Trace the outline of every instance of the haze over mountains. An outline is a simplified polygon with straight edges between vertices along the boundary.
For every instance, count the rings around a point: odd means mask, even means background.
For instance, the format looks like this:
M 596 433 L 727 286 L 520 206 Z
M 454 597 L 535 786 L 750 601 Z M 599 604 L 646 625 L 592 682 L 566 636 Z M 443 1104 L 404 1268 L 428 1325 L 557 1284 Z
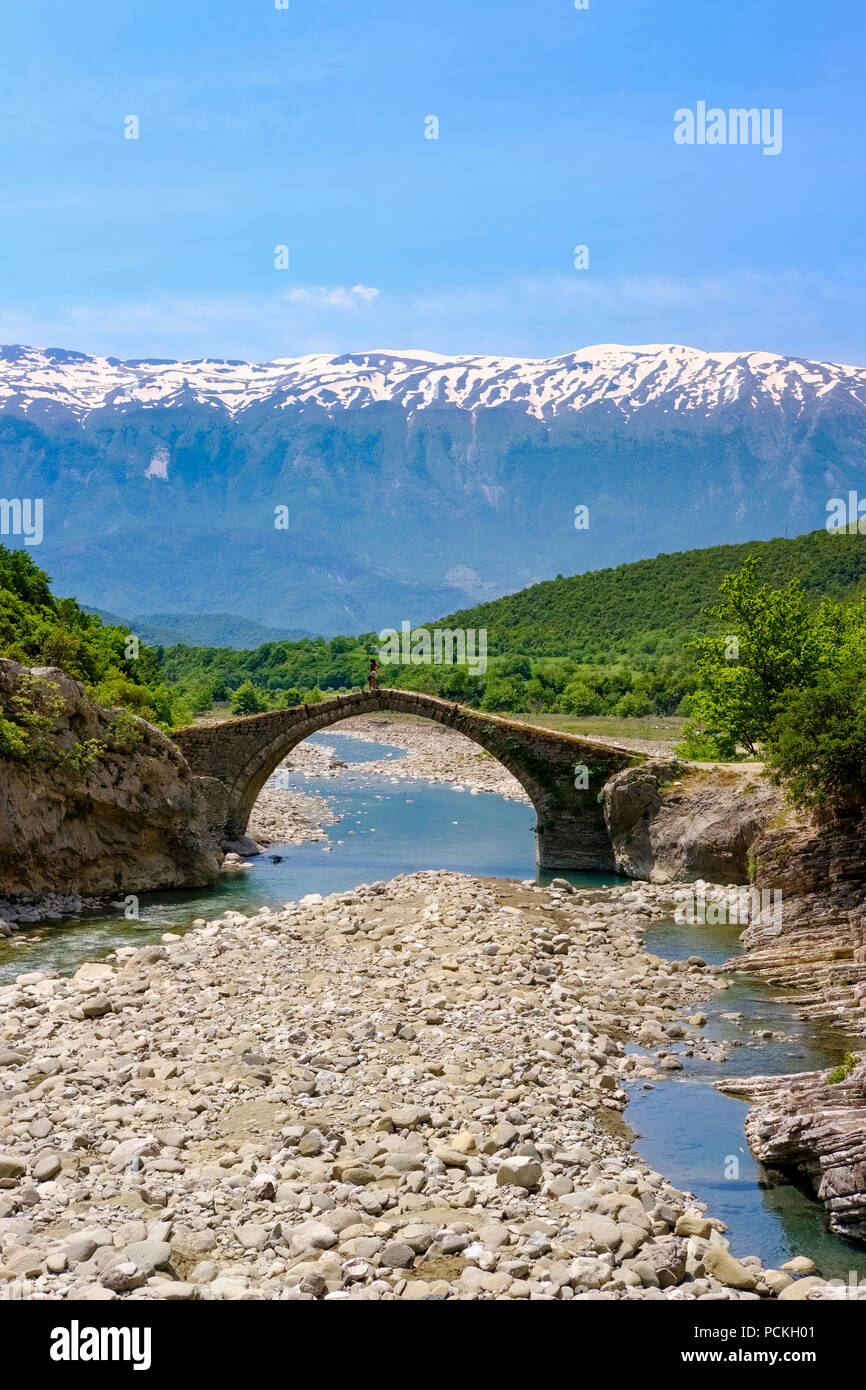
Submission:
M 419 351 L 310 356 L 267 363 L 118 361 L 58 349 L 0 348 L 0 496 L 44 498 L 44 539 L 33 558 L 53 576 L 55 591 L 122 614 L 236 614 L 274 629 L 356 633 L 461 609 L 561 573 L 572 574 L 667 552 L 813 530 L 824 523 L 828 498 L 866 487 L 866 370 L 759 353 L 715 354 L 684 347 L 604 345 L 549 360 L 445 356 Z M 589 529 L 575 529 L 575 507 L 589 507 Z M 288 509 L 288 530 L 275 526 L 279 508 Z
M 226 613 L 200 614 L 187 613 L 177 614 L 119 615 L 106 610 L 86 606 L 86 611 L 95 613 L 108 625 L 126 627 L 148 645 L 171 647 L 181 644 L 199 647 L 225 646 L 240 650 L 256 648 L 264 643 L 285 640 L 294 641 L 317 635 L 303 630 L 270 628 L 249 619 Z

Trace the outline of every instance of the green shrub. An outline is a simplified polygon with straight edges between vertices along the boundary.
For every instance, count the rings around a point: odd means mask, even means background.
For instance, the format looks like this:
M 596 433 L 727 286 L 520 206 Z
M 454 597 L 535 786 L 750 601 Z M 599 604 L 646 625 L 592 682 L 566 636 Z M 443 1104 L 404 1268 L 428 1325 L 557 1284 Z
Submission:
M 585 681 L 577 679 L 567 684 L 559 698 L 558 705 L 562 712 L 578 716 L 588 716 L 600 714 L 603 710 L 604 704 L 597 691 L 591 688 Z
M 831 1085 L 840 1083 L 849 1078 L 858 1064 L 859 1059 L 855 1053 L 848 1052 L 838 1066 L 830 1072 L 826 1079 L 825 1084 Z

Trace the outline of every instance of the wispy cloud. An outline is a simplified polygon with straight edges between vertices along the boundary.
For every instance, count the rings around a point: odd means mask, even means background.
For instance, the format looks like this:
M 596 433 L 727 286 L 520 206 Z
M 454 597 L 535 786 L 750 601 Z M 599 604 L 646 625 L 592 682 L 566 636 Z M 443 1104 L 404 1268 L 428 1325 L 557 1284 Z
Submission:
M 343 287 L 327 288 L 322 286 L 293 288 L 284 292 L 283 298 L 292 304 L 316 305 L 324 307 L 347 308 L 371 302 L 377 298 L 380 293 L 378 289 L 360 284 L 349 288 Z
M 855 364 L 866 362 L 866 332 L 840 341 L 837 308 L 842 301 L 866 323 L 866 274 L 853 269 L 836 280 L 817 273 L 766 274 L 743 270 L 698 277 L 653 276 L 608 278 L 582 273 L 513 278 L 488 284 L 399 291 L 365 285 L 297 286 L 267 294 L 162 294 L 121 303 L 83 303 L 41 313 L 12 306 L 0 307 L 0 341 L 60 346 L 117 356 L 227 357 L 260 360 L 317 352 L 338 353 L 380 347 L 538 357 L 551 356 L 603 342 L 639 343 L 676 342 L 711 350 L 763 350 Z

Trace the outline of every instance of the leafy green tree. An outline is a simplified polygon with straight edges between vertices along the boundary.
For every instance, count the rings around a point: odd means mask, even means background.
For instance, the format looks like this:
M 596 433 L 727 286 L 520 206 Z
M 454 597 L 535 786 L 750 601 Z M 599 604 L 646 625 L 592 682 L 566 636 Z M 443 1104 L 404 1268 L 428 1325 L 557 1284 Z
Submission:
M 487 680 L 484 695 L 481 702 L 481 709 L 492 712 L 505 711 L 516 713 L 526 712 L 526 683 L 517 676 L 509 676 L 504 678 L 496 677 Z
M 815 609 L 795 578 L 782 589 L 757 584 L 758 560 L 750 555 L 739 574 L 726 576 L 720 587 L 723 600 L 708 611 L 721 630 L 720 635 L 700 638 L 692 644 L 698 655 L 698 671 L 702 683 L 693 700 L 693 713 L 686 731 L 683 751 L 688 753 L 696 738 L 722 758 L 736 757 L 740 745 L 755 756 L 761 743 L 766 740 L 787 692 L 812 682 L 818 671 L 831 662 L 833 653 L 828 638 L 837 625 L 828 612 L 817 619 Z
M 200 715 L 208 713 L 212 709 L 213 700 L 211 688 L 204 685 L 194 685 L 188 691 L 187 700 L 194 715 Z
M 652 713 L 652 703 L 645 693 L 638 691 L 632 690 L 621 697 L 615 707 L 615 714 L 619 717 L 644 717 Z
M 861 813 L 866 802 L 866 667 L 861 660 L 856 664 L 819 672 L 815 684 L 792 693 L 776 717 L 771 731 L 766 757 L 773 781 L 786 781 L 791 799 L 800 806 L 837 815 Z
M 348 663 L 343 662 L 332 668 L 322 679 L 321 683 L 322 687 L 329 690 L 342 689 L 349 687 L 353 682 L 353 675 Z
M 785 784 L 790 799 L 798 806 L 827 815 L 861 814 L 866 802 L 866 599 L 841 604 L 825 597 L 816 607 L 793 579 L 782 589 L 756 583 L 756 560 L 750 559 L 739 574 L 728 576 L 721 586 L 724 601 L 712 611 L 725 635 L 698 642 L 702 687 L 690 698 L 691 710 L 681 751 L 688 757 L 734 759 L 742 747 L 763 757 L 773 781 Z
M 530 680 L 532 676 L 532 671 L 529 657 L 518 655 L 514 655 L 498 659 L 495 664 L 495 674 L 499 677 L 503 678 L 511 676 L 517 676 L 526 681 Z
M 527 709 L 536 713 L 544 711 L 547 707 L 551 692 L 549 687 L 539 677 L 534 677 L 526 682 L 524 689 L 524 696 Z
M 563 712 L 578 716 L 589 716 L 601 714 L 605 705 L 597 691 L 593 689 L 583 680 L 575 679 L 566 686 L 559 698 L 559 707 Z
M 248 678 L 234 693 L 231 702 L 231 711 L 234 716 L 246 716 L 266 712 L 267 705 L 260 692 Z

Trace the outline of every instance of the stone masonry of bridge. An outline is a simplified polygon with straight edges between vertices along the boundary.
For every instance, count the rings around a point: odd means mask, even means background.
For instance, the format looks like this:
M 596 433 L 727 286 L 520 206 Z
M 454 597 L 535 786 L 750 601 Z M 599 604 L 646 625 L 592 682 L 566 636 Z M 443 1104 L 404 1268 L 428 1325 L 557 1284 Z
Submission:
M 453 728 L 483 748 L 509 770 L 522 785 L 536 810 L 537 861 L 540 869 L 613 872 L 614 858 L 600 803 L 600 793 L 607 779 L 625 767 L 643 761 L 640 754 L 525 724 L 420 693 L 384 688 L 336 696 L 320 703 L 183 728 L 174 735 L 206 801 L 213 833 L 224 843 L 244 835 L 254 803 L 264 783 L 291 750 L 311 734 L 351 717 L 387 710 L 428 719 Z M 587 788 L 575 787 L 578 766 L 587 769 Z

